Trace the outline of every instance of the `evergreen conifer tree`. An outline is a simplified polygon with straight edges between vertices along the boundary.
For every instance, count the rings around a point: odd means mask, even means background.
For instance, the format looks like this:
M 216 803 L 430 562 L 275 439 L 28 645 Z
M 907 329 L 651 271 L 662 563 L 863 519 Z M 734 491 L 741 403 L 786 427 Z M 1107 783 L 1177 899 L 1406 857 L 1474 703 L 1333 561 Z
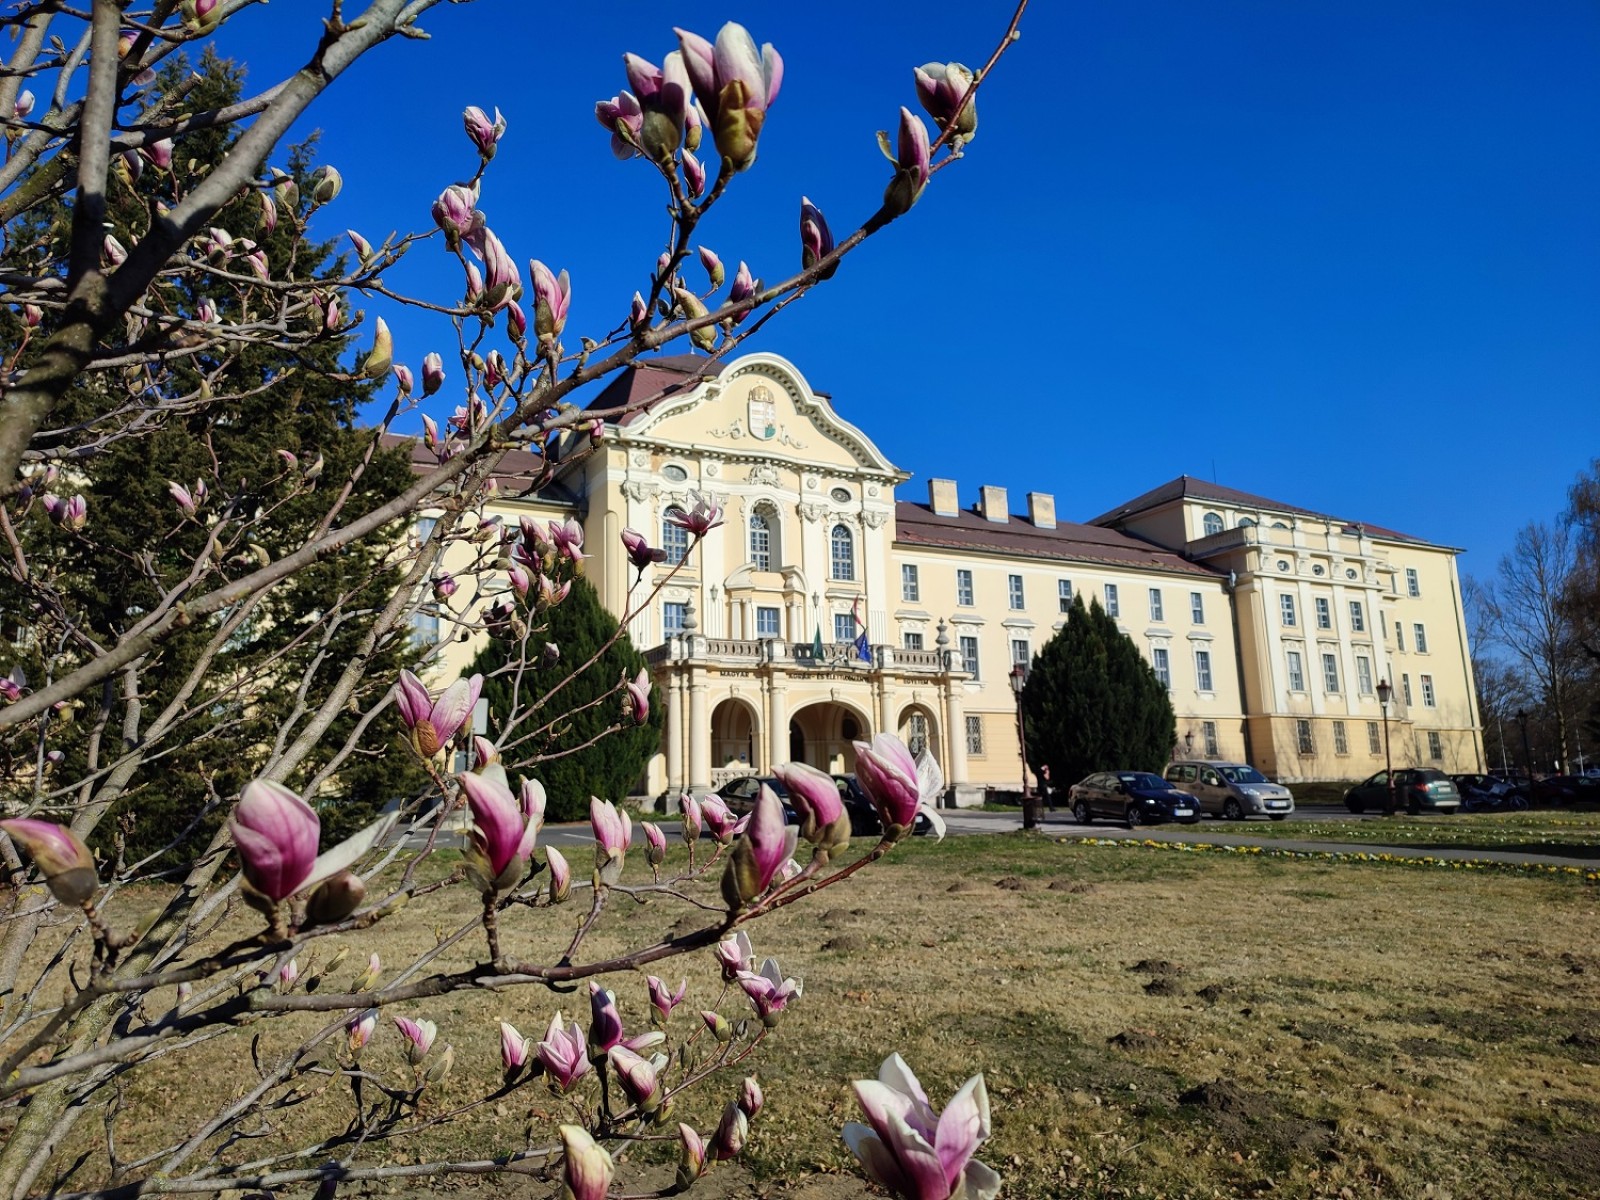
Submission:
M 1177 726 L 1168 691 L 1131 640 L 1095 600 L 1085 608 L 1081 595 L 1075 598 L 1065 626 L 1036 654 L 1023 696 L 1029 761 L 1035 770 L 1046 763 L 1057 786 L 1065 788 L 1094 772 L 1115 769 L 1160 771 L 1168 759 Z

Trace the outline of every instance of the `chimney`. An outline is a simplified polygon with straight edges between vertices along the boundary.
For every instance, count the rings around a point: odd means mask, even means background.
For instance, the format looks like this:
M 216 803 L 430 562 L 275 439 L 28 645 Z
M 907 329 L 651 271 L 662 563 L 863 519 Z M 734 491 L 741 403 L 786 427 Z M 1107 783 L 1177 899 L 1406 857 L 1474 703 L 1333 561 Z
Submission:
M 935 515 L 953 517 L 959 514 L 959 505 L 956 481 L 932 477 L 929 481 L 929 500 L 930 506 Z
M 1009 519 L 1007 493 L 1006 488 L 989 485 L 981 486 L 981 498 L 979 508 L 981 515 L 991 522 L 1007 523 Z
M 1056 525 L 1054 498 L 1052 494 L 1033 492 L 1027 494 L 1030 520 L 1037 529 L 1054 529 Z

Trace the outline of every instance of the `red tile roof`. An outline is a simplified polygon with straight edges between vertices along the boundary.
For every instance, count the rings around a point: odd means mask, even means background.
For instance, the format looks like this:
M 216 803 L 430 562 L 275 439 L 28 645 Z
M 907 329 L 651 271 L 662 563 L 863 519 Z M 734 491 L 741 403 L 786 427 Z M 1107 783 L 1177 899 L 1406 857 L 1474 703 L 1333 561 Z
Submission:
M 1184 475 L 1148 491 L 1092 519 L 1092 525 L 1113 525 L 1121 519 L 1158 507 L 1173 500 L 1189 498 L 1212 501 L 1229 506 L 1258 509 L 1308 516 L 1336 523 L 1361 526 L 1368 534 L 1381 538 L 1426 543 L 1423 539 L 1365 522 L 1353 522 L 1344 518 L 1267 498 Z
M 637 406 L 620 420 L 619 424 L 626 425 L 639 418 L 645 410 L 642 406 L 695 387 L 705 380 L 719 375 L 724 368 L 724 362 L 695 354 L 682 354 L 637 361 L 617 374 L 584 409 L 591 411 Z

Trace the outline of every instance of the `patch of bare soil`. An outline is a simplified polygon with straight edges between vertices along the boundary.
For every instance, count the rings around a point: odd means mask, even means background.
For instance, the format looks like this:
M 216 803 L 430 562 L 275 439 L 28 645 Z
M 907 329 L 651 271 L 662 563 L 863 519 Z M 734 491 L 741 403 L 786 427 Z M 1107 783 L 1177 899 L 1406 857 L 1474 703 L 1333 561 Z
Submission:
M 1160 1049 L 1164 1043 L 1159 1036 L 1149 1031 L 1133 1029 L 1129 1029 L 1107 1038 L 1108 1044 L 1123 1050 L 1138 1052 L 1150 1052 Z
M 1224 1078 L 1205 1083 L 1179 1094 L 1178 1103 L 1201 1108 L 1225 1138 L 1264 1141 L 1277 1149 L 1317 1153 L 1330 1143 L 1332 1131 L 1326 1124 L 1284 1115 L 1280 1102 L 1270 1097 L 1250 1092 L 1231 1080 Z
M 1014 891 L 1024 891 L 1031 890 L 1033 886 L 1031 882 L 1017 876 L 1005 876 L 996 881 L 995 886 L 1003 890 Z
M 1163 976 L 1152 979 L 1144 985 L 1144 990 L 1147 995 L 1156 996 L 1174 996 L 1182 994 L 1182 987 L 1172 978 Z
M 1517 1155 L 1566 1180 L 1580 1185 L 1591 1186 L 1600 1178 L 1600 1134 L 1593 1131 L 1572 1131 L 1553 1134 L 1518 1143 L 1513 1150 Z
M 1204 1004 L 1211 1005 L 1217 1003 L 1226 995 L 1227 989 L 1217 983 L 1211 983 L 1197 990 L 1196 995 Z
M 1181 965 L 1162 959 L 1143 959 L 1127 968 L 1128 972 L 1148 974 L 1159 977 L 1165 977 L 1183 974 L 1186 968 Z
M 870 939 L 860 934 L 846 933 L 830 939 L 821 945 L 821 949 L 825 951 L 860 952 L 868 949 L 871 945 Z
M 954 894 L 967 893 L 974 893 L 986 890 L 982 885 L 972 880 L 962 879 L 950 885 L 947 891 Z
M 1048 886 L 1048 890 L 1065 892 L 1072 894 L 1094 894 L 1100 890 L 1095 884 L 1083 881 L 1073 881 L 1058 879 L 1051 882 Z

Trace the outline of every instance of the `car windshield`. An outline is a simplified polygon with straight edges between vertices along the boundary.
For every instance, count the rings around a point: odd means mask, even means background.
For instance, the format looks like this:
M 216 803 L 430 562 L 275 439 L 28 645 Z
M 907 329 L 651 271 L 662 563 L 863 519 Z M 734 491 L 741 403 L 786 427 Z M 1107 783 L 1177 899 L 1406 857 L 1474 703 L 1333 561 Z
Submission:
M 1256 784 L 1269 782 L 1261 773 L 1251 766 L 1244 766 L 1234 767 L 1224 766 L 1218 768 L 1219 773 L 1225 778 L 1231 782 L 1243 784 Z
M 1159 777 L 1150 773 L 1129 772 L 1117 774 L 1117 780 L 1131 787 L 1155 790 L 1170 790 L 1173 786 Z

